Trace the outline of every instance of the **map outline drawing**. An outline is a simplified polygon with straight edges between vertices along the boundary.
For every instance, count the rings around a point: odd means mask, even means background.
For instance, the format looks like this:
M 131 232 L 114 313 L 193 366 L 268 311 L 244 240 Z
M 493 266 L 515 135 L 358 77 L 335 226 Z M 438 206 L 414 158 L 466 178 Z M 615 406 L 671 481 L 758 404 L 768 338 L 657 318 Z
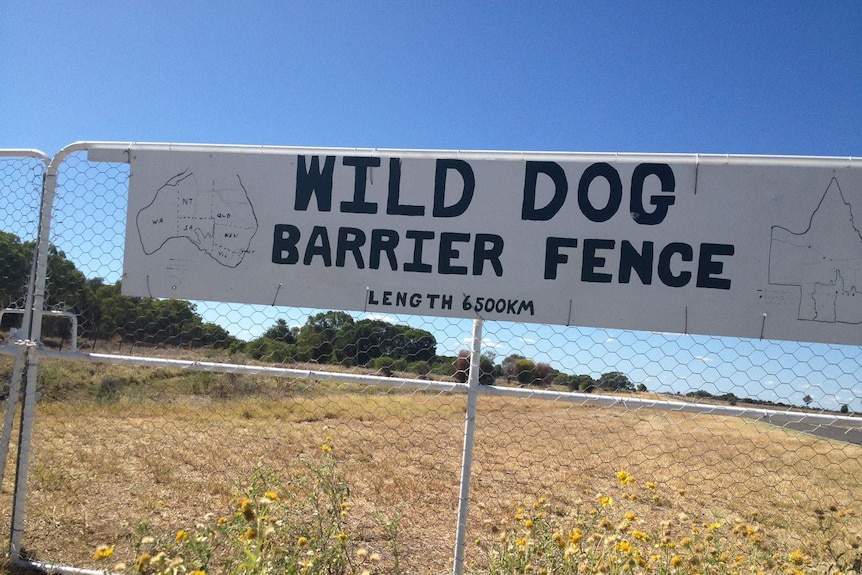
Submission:
M 833 176 L 810 216 L 805 231 L 795 231 L 780 225 L 771 226 L 768 272 L 768 284 L 797 288 L 799 293 L 797 320 L 862 325 L 862 226 L 855 219 L 853 206 L 841 188 L 837 178 Z
M 208 186 L 200 187 L 194 173 L 189 167 L 168 179 L 155 193 L 151 202 L 138 211 L 135 221 L 142 250 L 148 256 L 156 253 L 172 240 L 186 240 L 221 266 L 228 268 L 237 268 L 249 251 L 252 241 L 258 230 L 258 219 L 240 175 L 236 174 L 236 183 L 230 182 L 226 183 L 214 181 Z

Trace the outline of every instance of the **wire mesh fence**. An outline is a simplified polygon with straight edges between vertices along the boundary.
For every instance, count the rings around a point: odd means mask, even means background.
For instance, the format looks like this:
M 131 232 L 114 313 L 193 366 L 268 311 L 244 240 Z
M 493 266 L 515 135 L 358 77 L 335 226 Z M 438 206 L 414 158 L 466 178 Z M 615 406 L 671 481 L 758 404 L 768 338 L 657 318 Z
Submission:
M 51 217 L 45 309 L 72 313 L 77 318 L 77 349 L 72 349 L 69 320 L 45 316 L 38 347 L 30 349 L 39 364 L 22 529 L 13 548 L 31 563 L 136 572 L 239 572 L 247 556 L 277 572 L 334 572 L 439 573 L 453 570 L 470 393 L 477 403 L 463 567 L 465 572 L 777 572 L 859 568 L 860 519 L 852 512 L 862 504 L 862 429 L 854 412 L 862 411 L 858 347 L 484 321 L 478 357 L 472 357 L 472 320 L 131 297 L 121 295 L 129 171 L 128 164 L 91 162 L 78 151 L 59 164 Z M 29 219 L 25 208 L 8 208 L 2 219 L 11 253 L 35 239 L 34 230 L 13 227 Z M 9 280 L 9 302 L 21 301 L 25 290 Z M 23 176 L 0 169 L 4 190 Z M 11 263 L 4 281 L 23 271 Z M 470 386 L 471 360 L 478 385 Z
M 4 222 L 0 234 L 3 256 L 0 260 L 0 310 L 10 309 L 14 311 L 0 315 L 3 337 L 0 347 L 0 369 L 3 375 L 0 395 L 5 405 L 2 434 L 0 438 L 0 478 L 6 479 L 5 469 L 14 467 L 10 463 L 14 421 L 16 410 L 20 378 L 23 368 L 23 348 L 14 344 L 21 338 L 26 338 L 26 333 L 21 328 L 26 301 L 24 296 L 31 278 L 31 269 L 35 251 L 43 177 L 48 158 L 34 150 L 0 150 L 0 191 L 3 201 L 0 207 L 0 221 Z M 3 481 L 3 510 L 12 509 L 11 482 Z M 3 512 L 3 527 L 8 533 L 10 513 Z

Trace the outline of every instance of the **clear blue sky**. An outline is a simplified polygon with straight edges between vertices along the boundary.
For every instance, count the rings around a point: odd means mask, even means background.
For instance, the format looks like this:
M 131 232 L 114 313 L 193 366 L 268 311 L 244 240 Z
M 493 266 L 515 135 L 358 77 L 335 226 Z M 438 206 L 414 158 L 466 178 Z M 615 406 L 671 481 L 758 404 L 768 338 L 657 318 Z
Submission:
M 776 2 L 227 2 L 213 0 L 178 2 L 6 2 L 0 10 L 0 148 L 37 148 L 51 155 L 75 140 L 100 140 L 351 147 L 767 154 L 862 156 L 862 1 Z M 617 355 L 640 382 L 679 388 L 679 381 L 718 380 L 743 352 L 729 352 L 712 339 L 689 343 L 678 363 L 659 374 L 639 363 L 638 355 Z M 764 383 L 767 398 L 799 400 L 802 387 L 779 391 L 780 382 L 756 367 L 751 377 Z M 855 373 L 824 404 L 830 407 L 862 397 Z M 540 344 L 537 355 L 561 364 L 583 350 L 545 349 Z M 599 331 L 587 337 L 603 347 L 632 335 Z M 558 337 L 528 330 L 518 336 L 528 345 Z M 751 353 L 772 373 L 770 344 Z M 744 395 L 749 382 L 738 379 L 731 390 Z M 624 349 L 644 347 L 629 340 Z M 575 365 L 592 365 L 586 356 Z M 795 372 L 785 379 L 809 377 Z
M 862 3 L 854 0 L 825 2 L 207 2 L 6 2 L 0 10 L 0 147 L 34 147 L 51 154 L 75 140 L 122 140 L 317 146 L 641 152 L 743 153 L 862 156 Z

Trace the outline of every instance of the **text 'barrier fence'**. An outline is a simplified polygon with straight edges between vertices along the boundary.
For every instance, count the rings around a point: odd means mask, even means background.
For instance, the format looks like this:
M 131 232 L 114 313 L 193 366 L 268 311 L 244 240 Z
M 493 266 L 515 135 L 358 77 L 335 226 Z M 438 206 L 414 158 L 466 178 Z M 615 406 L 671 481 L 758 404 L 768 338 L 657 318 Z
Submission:
M 455 545 L 455 571 L 480 571 L 505 560 L 548 569 L 558 548 L 560 565 L 596 563 L 646 568 L 675 560 L 716 565 L 741 556 L 815 569 L 830 562 L 852 568 L 858 519 L 846 511 L 860 502 L 858 404 L 860 365 L 856 346 L 795 343 L 371 313 L 326 312 L 288 307 L 130 298 L 120 292 L 127 215 L 128 165 L 87 161 L 80 152 L 94 150 L 115 160 L 129 156 L 122 146 L 80 144 L 57 156 L 48 172 L 49 195 L 40 237 L 44 289 L 34 288 L 38 308 L 77 314 L 79 349 L 69 349 L 68 322 L 44 320 L 30 331 L 27 374 L 11 550 L 31 565 L 83 565 L 93 571 L 122 561 L 130 570 L 145 552 L 139 541 L 150 535 L 193 570 L 192 551 L 177 533 L 184 531 L 208 541 L 233 520 L 241 495 L 264 483 L 282 498 L 304 492 L 305 470 L 317 478 L 332 463 L 351 489 L 339 506 L 329 525 L 316 531 L 296 517 L 278 516 L 294 540 L 281 542 L 310 570 L 327 558 L 379 571 L 434 572 L 445 571 Z M 23 248 L 30 235 L 18 232 L 7 249 Z M 110 552 L 93 559 L 99 545 L 117 546 Z M 7 220 L 27 221 L 13 210 Z M 210 567 L 230 565 L 221 556 Z M 201 248 L 189 243 L 189 259 Z M 327 482 L 324 495 L 338 491 Z

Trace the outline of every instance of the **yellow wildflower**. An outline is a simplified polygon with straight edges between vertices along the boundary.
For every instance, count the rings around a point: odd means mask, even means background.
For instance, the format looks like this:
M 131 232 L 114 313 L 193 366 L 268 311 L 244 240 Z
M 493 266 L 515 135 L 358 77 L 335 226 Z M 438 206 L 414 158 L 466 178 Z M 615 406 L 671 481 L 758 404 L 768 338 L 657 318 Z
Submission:
M 337 535 L 337 537 L 340 541 L 344 542 L 347 538 L 347 534 L 344 532 L 340 532 Z
M 279 496 L 277 492 L 273 491 L 268 491 L 264 493 L 264 496 L 268 499 L 272 501 L 279 501 Z
M 323 444 L 321 448 L 324 453 L 328 453 L 331 452 L 332 448 L 329 444 Z
M 303 536 L 302 536 L 297 540 L 297 544 L 301 547 L 305 547 L 308 543 L 309 541 L 307 537 Z
M 144 570 L 149 566 L 151 558 L 150 554 L 145 552 L 138 557 L 136 561 L 136 567 L 139 572 Z
M 176 542 L 178 545 L 188 541 L 189 537 L 189 535 L 187 531 L 182 529 L 176 533 Z
M 240 537 L 241 540 L 251 540 L 257 538 L 257 531 L 254 527 L 249 527 Z
M 634 477 L 624 470 L 620 470 L 617 474 L 617 478 L 622 486 L 626 486 L 635 481 Z
M 790 553 L 788 557 L 789 561 L 795 565 L 802 565 L 809 562 L 809 558 L 799 549 L 797 549 Z
M 252 502 L 249 498 L 243 497 L 240 502 L 240 511 L 243 516 L 247 521 L 251 521 L 255 518 L 255 514 L 253 509 Z
M 557 532 L 556 531 L 553 535 L 553 539 L 558 548 L 562 549 L 566 547 L 566 542 L 564 537 L 561 533 Z
M 671 558 L 670 562 L 672 566 L 677 567 L 681 565 L 682 564 L 682 560 L 680 556 L 676 555 L 675 555 Z
M 646 483 L 646 487 L 649 489 L 654 490 L 656 489 L 656 485 L 654 482 L 650 481 L 649 481 L 647 482 Z
M 575 527 L 569 534 L 569 539 L 573 544 L 577 544 L 582 540 L 583 534 L 579 528 Z
M 643 541 L 648 541 L 649 539 L 649 535 L 645 532 L 638 530 L 633 530 L 632 532 L 632 536 L 636 539 Z
M 533 520 L 528 518 L 528 519 L 525 520 L 524 524 L 525 528 L 530 529 L 534 528 L 534 524 Z
M 601 497 L 600 497 L 599 501 L 602 507 L 606 507 L 612 505 L 613 501 L 612 497 L 608 496 L 603 496 Z
M 109 558 L 113 555 L 114 550 L 114 546 L 99 545 L 96 550 L 93 556 L 93 560 L 101 560 Z
M 202 570 L 194 570 L 189 573 L 189 575 L 207 575 L 206 571 Z

